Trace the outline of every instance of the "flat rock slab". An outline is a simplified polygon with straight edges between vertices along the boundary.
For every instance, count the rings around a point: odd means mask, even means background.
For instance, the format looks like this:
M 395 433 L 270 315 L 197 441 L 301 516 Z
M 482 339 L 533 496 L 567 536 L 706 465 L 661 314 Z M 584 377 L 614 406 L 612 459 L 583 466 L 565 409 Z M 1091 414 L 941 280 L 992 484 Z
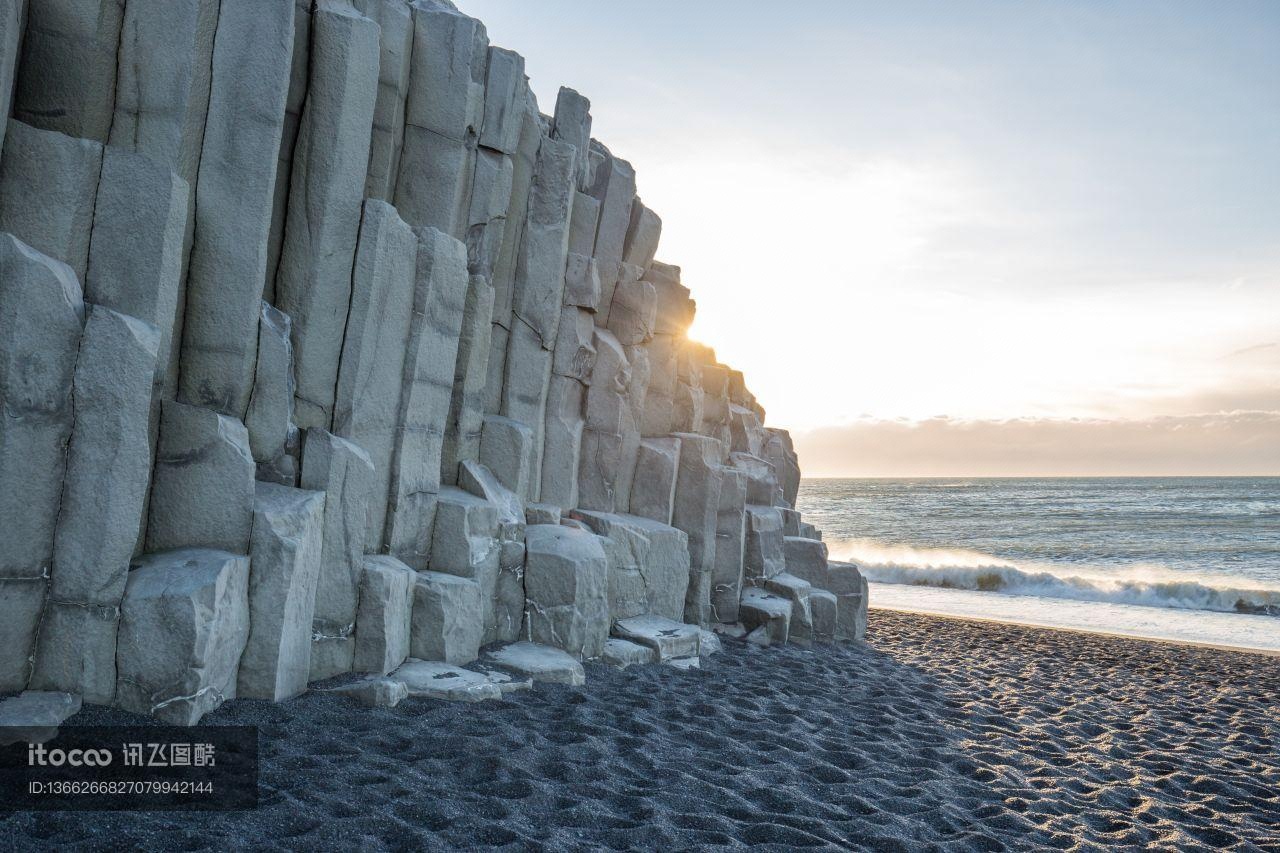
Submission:
M 18 742 L 43 743 L 57 736 L 59 725 L 81 709 L 81 696 L 60 692 L 28 691 L 0 702 L 0 746 L 7 746 Z
M 616 636 L 652 648 L 658 655 L 660 660 L 665 662 L 675 658 L 698 656 L 701 632 L 698 626 L 680 623 L 660 616 L 645 615 L 619 620 L 613 624 L 613 632 Z
M 364 679 L 332 689 L 332 692 L 352 698 L 367 707 L 394 707 L 410 694 L 405 682 L 384 676 Z
M 566 652 L 549 646 L 528 642 L 519 642 L 498 649 L 488 654 L 486 660 L 495 666 L 512 673 L 539 681 L 577 686 L 585 683 L 585 672 L 581 664 Z
M 759 628 L 764 628 L 769 641 L 776 643 L 786 643 L 788 639 L 792 610 L 792 601 L 753 587 L 744 591 L 741 602 L 740 611 L 741 620 L 745 627 L 752 631 L 748 636 L 748 642 L 759 642 L 751 638 Z
M 675 658 L 663 662 L 667 665 L 682 670 L 697 669 L 701 669 L 701 659 L 696 656 Z
M 657 662 L 657 654 L 654 649 L 626 640 L 618 638 L 611 638 L 606 641 L 602 657 L 603 661 L 607 664 L 622 669 L 632 665 L 643 665 Z
M 501 686 L 487 675 L 438 661 L 425 661 L 411 658 L 395 671 L 390 678 L 403 683 L 409 695 L 452 701 L 475 702 L 501 698 L 503 694 Z

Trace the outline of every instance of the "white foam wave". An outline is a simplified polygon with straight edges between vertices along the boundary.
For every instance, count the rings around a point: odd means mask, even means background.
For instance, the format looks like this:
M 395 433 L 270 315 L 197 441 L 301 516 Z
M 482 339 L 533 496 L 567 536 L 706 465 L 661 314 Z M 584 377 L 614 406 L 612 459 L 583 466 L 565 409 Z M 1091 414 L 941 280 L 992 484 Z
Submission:
M 1191 578 L 1152 566 L 1138 567 L 1140 576 L 1117 576 L 1085 569 L 1067 575 L 1062 567 L 1037 564 L 1018 564 L 974 551 L 887 546 L 867 540 L 832 543 L 831 558 L 856 563 L 870 582 L 1000 593 L 1167 608 L 1280 616 L 1280 589 L 1250 588 L 1212 582 L 1202 578 Z

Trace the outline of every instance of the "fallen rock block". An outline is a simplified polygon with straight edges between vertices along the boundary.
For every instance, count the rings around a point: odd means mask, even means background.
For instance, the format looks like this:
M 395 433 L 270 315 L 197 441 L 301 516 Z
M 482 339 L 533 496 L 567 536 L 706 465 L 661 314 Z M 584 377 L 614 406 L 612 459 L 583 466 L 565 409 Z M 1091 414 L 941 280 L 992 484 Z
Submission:
M 653 663 L 657 661 L 657 652 L 650 647 L 619 638 L 613 637 L 606 641 L 602 657 L 604 663 L 623 669 L 631 665 L 644 665 Z
M 701 669 L 701 659 L 695 655 L 691 657 L 673 658 L 662 662 L 679 670 Z
M 531 503 L 526 506 L 525 513 L 526 523 L 530 525 L 540 524 L 557 525 L 561 522 L 561 508 L 555 504 L 545 503 Z
M 824 542 L 815 539 L 804 537 L 787 536 L 784 540 L 784 551 L 786 559 L 786 570 L 788 574 L 805 580 L 815 587 L 832 590 L 828 567 L 828 549 Z
M 769 629 L 768 625 L 760 625 L 745 636 L 745 641 L 750 644 L 763 647 L 768 647 L 771 643 Z
M 122 604 L 118 635 L 116 703 L 126 710 L 154 716 L 173 725 L 195 725 L 205 713 L 236 697 L 239 663 L 249 635 L 249 557 L 206 549 L 182 549 L 142 556 L 131 571 Z
M 561 648 L 580 660 L 599 656 L 609 632 L 609 616 L 607 594 L 608 561 L 599 539 L 595 534 L 563 525 L 537 525 L 526 528 L 526 548 L 525 583 L 526 605 L 524 634 L 533 642 Z
M 519 642 L 491 651 L 485 660 L 495 666 L 517 675 L 539 681 L 577 686 L 585 683 L 585 672 L 581 664 L 569 654 L 563 650 L 534 642 Z
M 613 626 L 613 633 L 620 638 L 635 642 L 653 649 L 661 661 L 698 655 L 702 631 L 697 627 L 656 616 L 646 615 L 616 621 Z
M 15 743 L 43 743 L 56 737 L 59 727 L 65 720 L 79 711 L 82 703 L 80 696 L 61 692 L 27 691 L 17 696 L 0 701 L 0 746 L 8 746 Z
M 481 588 L 476 581 L 452 575 L 429 571 L 417 573 L 413 593 L 410 648 L 412 657 L 461 665 L 477 659 L 485 625 Z
M 421 660 L 410 658 L 392 674 L 391 678 L 404 684 L 409 695 L 450 701 L 475 702 L 501 698 L 504 692 L 499 685 L 487 675 L 442 662 Z
M 759 588 L 751 587 L 744 591 L 739 610 L 741 622 L 752 634 L 748 634 L 748 641 L 752 641 L 751 637 L 757 629 L 763 628 L 766 636 L 771 643 L 787 643 L 792 611 L 792 604 L 790 600 L 769 593 Z
M 363 560 L 359 605 L 355 618 L 355 636 L 352 670 L 387 674 L 397 667 L 409 656 L 414 586 L 417 574 L 402 562 L 388 555 L 366 555 Z
M 764 590 L 791 601 L 791 615 L 788 632 L 787 642 L 802 645 L 810 645 L 813 640 L 813 619 L 810 601 L 812 586 L 807 581 L 784 572 L 764 581 Z
M 829 591 L 815 588 L 810 591 L 810 601 L 813 623 L 813 642 L 830 643 L 835 641 L 837 632 L 838 605 L 837 596 Z
M 705 657 L 713 655 L 722 651 L 722 644 L 718 632 L 702 629 L 700 632 L 699 651 L 699 655 Z
M 350 697 L 368 707 L 394 707 L 410 694 L 404 681 L 383 676 L 360 680 L 348 685 L 332 688 L 331 692 Z

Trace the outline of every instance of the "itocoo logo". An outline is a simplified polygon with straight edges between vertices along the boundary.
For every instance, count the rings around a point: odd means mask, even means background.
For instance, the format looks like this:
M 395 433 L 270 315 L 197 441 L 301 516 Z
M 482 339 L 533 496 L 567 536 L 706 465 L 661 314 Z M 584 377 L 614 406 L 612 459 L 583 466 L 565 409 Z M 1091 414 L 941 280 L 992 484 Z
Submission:
M 42 744 L 29 744 L 29 766 L 70 766 L 74 767 L 87 766 L 105 767 L 112 763 L 113 755 L 109 749 L 48 749 Z

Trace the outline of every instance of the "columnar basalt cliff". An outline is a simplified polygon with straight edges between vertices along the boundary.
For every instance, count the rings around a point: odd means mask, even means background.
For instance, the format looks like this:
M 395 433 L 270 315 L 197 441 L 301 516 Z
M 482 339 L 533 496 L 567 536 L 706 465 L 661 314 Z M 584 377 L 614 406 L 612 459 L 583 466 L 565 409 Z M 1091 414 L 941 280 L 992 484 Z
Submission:
M 834 642 L 862 637 L 867 588 L 855 566 L 829 562 L 820 535 L 793 510 L 801 472 L 787 432 L 763 426 L 765 413 L 738 373 L 685 335 L 696 309 L 677 266 L 656 260 L 662 220 L 638 198 L 635 169 L 592 137 L 588 99 L 562 88 L 550 116 L 539 109 L 518 54 L 489 44 L 483 24 L 439 0 L 0 0 L 0 391 L 0 691 L 61 693 L 187 724 L 236 696 L 282 701 L 325 679 L 358 672 L 332 684 L 370 703 L 393 703 L 408 693 L 483 700 L 535 678 L 580 682 L 582 661 L 694 663 L 717 644 L 714 628 L 762 642 Z

